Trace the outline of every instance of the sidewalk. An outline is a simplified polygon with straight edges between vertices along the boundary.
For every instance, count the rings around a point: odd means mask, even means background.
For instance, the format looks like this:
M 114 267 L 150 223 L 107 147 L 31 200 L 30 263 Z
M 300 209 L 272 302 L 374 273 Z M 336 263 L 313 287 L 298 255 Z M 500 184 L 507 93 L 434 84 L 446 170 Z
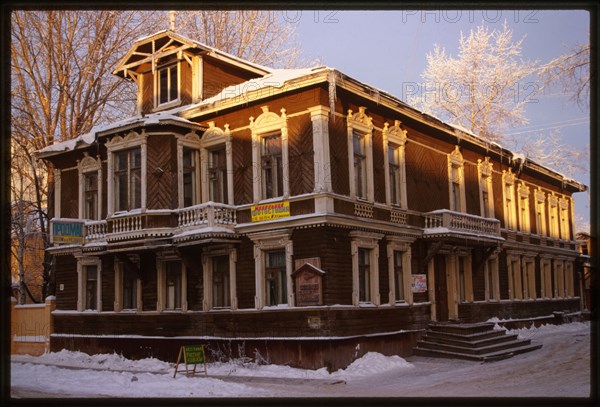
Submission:
M 218 375 L 210 374 L 210 364 L 208 364 L 208 375 L 204 376 L 203 370 L 198 370 L 195 376 L 201 378 L 206 377 L 225 381 L 241 383 L 267 383 L 278 384 L 315 385 L 326 385 L 345 384 L 344 380 L 332 378 L 332 379 L 298 378 L 284 377 L 258 376 L 237 375 L 233 374 L 227 375 Z M 11 355 L 11 363 L 27 363 L 51 366 L 72 370 L 88 370 L 117 372 L 140 373 L 146 373 L 160 375 L 173 375 L 175 368 L 174 363 L 171 368 L 158 370 L 120 369 L 111 369 L 110 366 L 105 367 L 93 366 L 76 366 L 65 363 L 38 361 L 40 360 L 31 360 L 33 356 L 27 355 Z M 178 375 L 185 376 L 185 373 L 178 373 Z

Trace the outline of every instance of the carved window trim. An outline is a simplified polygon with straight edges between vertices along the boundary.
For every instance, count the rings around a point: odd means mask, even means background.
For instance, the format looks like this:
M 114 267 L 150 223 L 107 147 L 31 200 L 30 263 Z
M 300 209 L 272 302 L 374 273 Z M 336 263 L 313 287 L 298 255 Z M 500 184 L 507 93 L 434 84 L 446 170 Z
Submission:
M 376 305 L 380 305 L 379 281 L 379 241 L 385 236 L 381 234 L 359 231 L 350 231 L 351 243 L 352 269 L 353 286 L 352 297 L 352 304 L 356 306 L 367 303 Z M 369 263 L 370 267 L 369 286 L 370 301 L 364 302 L 360 301 L 359 289 L 360 285 L 359 278 L 359 249 L 365 249 L 369 251 Z
M 405 145 L 407 141 L 407 131 L 400 127 L 402 121 L 396 120 L 391 128 L 386 121 L 383 131 L 382 130 L 384 149 L 386 156 L 384 163 L 386 194 L 386 203 L 389 205 L 396 205 L 403 209 L 407 208 L 406 180 L 405 155 Z M 392 195 L 391 178 L 391 174 L 388 155 L 390 145 L 394 145 L 394 152 L 398 165 L 398 178 L 399 184 L 397 187 L 400 195 L 397 203 L 392 204 L 393 199 Z
M 386 236 L 387 244 L 387 258 L 388 264 L 389 288 L 389 304 L 392 305 L 399 303 L 413 304 L 413 298 L 411 286 L 412 281 L 411 258 L 412 255 L 411 250 L 410 243 L 399 239 L 393 236 Z M 395 254 L 400 251 L 402 258 L 403 293 L 404 299 L 400 300 L 396 299 L 396 289 Z
M 348 154 L 349 165 L 348 169 L 350 192 L 351 197 L 357 199 L 363 199 L 372 202 L 374 201 L 373 172 L 372 134 L 374 126 L 370 117 L 365 114 L 366 107 L 361 106 L 355 115 L 351 109 L 348 110 L 347 121 L 347 132 Z M 353 140 L 355 134 L 364 138 L 365 157 L 366 165 L 366 178 L 364 181 L 366 184 L 366 197 L 359 197 L 356 188 L 356 176 L 354 166 L 354 145 Z
M 234 205 L 233 172 L 232 138 L 228 124 L 224 124 L 224 130 L 216 126 L 214 121 L 208 122 L 209 127 L 203 135 L 201 141 L 201 158 L 202 202 L 214 201 L 211 197 L 210 191 L 209 156 L 211 150 L 224 146 L 226 157 L 226 178 L 227 190 L 223 192 L 227 200 L 227 204 Z
M 85 258 L 83 257 L 78 259 L 77 264 L 78 287 L 77 310 L 81 312 L 85 311 L 87 283 L 87 266 L 95 266 L 97 275 L 96 284 L 96 308 L 93 312 L 102 312 L 102 264 L 101 259 L 96 257 L 90 258 Z
M 503 194 L 502 198 L 503 200 L 504 224 L 506 229 L 516 230 L 517 227 L 517 223 L 515 186 L 515 175 L 509 167 L 508 171 L 504 170 L 502 172 L 502 190 Z
M 530 224 L 530 207 L 529 205 L 530 189 L 525 183 L 521 181 L 518 186 L 517 190 L 518 198 L 518 214 L 519 226 L 521 231 L 526 233 L 530 233 L 531 229 Z
M 177 143 L 177 171 L 178 193 L 178 207 L 183 208 L 185 204 L 184 201 L 184 168 L 183 163 L 184 149 L 189 149 L 194 151 L 195 171 L 193 182 L 194 191 L 193 192 L 193 205 L 199 204 L 201 201 L 201 144 L 200 137 L 194 132 L 190 132 L 184 136 L 176 135 Z
M 255 273 L 255 309 L 261 309 L 268 305 L 266 303 L 267 298 L 266 291 L 266 252 L 281 249 L 285 250 L 286 266 L 286 275 L 287 305 L 291 307 L 295 306 L 295 295 L 293 289 L 293 283 L 292 279 L 293 265 L 292 259 L 293 255 L 293 242 L 291 238 L 292 230 L 286 229 L 261 232 L 249 234 L 248 237 L 253 241 L 254 245 Z
M 237 299 L 236 276 L 237 249 L 230 247 L 212 248 L 208 247 L 203 250 L 201 257 L 203 272 L 203 311 L 208 311 L 212 309 L 223 309 L 238 310 Z M 213 259 L 218 256 L 227 256 L 229 263 L 229 299 L 230 305 L 222 308 L 216 308 L 213 304 L 213 278 L 214 264 Z
M 269 111 L 269 106 L 261 106 L 262 112 L 256 119 L 250 116 L 250 127 L 252 135 L 253 180 L 253 201 L 257 203 L 267 198 L 263 197 L 262 182 L 261 154 L 262 138 L 276 134 L 281 134 L 283 189 L 281 196 L 268 199 L 287 199 L 290 193 L 289 182 L 289 159 L 288 130 L 287 117 L 285 107 L 280 110 L 281 116 Z
M 454 150 L 449 154 L 447 155 L 448 171 L 449 204 L 449 210 L 466 213 L 466 199 L 464 175 L 464 160 L 462 154 L 458 145 L 456 145 Z M 458 186 L 458 191 L 455 191 L 456 186 Z M 456 203 L 458 197 L 458 208 Z
M 538 235 L 542 236 L 546 236 L 547 232 L 546 221 L 546 209 L 545 211 L 546 203 L 546 196 L 539 186 L 534 192 L 536 209 L 535 207 L 536 217 L 536 230 Z
M 144 213 L 147 203 L 147 135 L 143 129 L 142 132 L 138 133 L 134 131 L 129 132 L 125 137 L 117 136 L 112 139 L 107 141 L 106 145 L 108 154 L 107 159 L 107 214 L 109 217 L 115 213 L 115 186 L 114 177 L 115 153 L 124 150 L 141 147 L 141 206 L 140 210 Z
M 483 161 L 479 158 L 477 162 L 479 190 L 480 206 L 480 213 L 482 217 L 493 218 L 495 217 L 494 199 L 493 190 L 493 163 L 490 162 L 490 157 L 486 156 Z M 487 195 L 487 201 L 483 198 Z
M 95 219 L 89 219 L 92 220 L 100 220 L 102 217 L 102 206 L 103 192 L 102 188 L 103 184 L 103 178 L 101 160 L 100 155 L 95 159 L 90 156 L 86 151 L 82 160 L 77 162 L 78 174 L 78 195 L 79 208 L 78 206 L 79 219 L 85 219 L 85 178 L 89 173 L 97 173 L 97 189 L 96 204 L 97 208 L 96 211 L 97 215 Z

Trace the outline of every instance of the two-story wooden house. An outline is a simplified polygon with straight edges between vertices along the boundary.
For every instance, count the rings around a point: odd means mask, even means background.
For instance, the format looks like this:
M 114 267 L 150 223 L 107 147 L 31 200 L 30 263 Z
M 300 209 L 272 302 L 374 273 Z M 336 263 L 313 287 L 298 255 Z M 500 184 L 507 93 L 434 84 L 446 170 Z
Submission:
M 37 156 L 53 164 L 56 183 L 51 209 L 57 306 L 51 349 L 66 348 L 175 359 L 180 344 L 203 342 L 228 355 L 262 356 L 273 362 L 309 367 L 341 367 L 369 350 L 408 355 L 429 321 L 481 322 L 491 318 L 529 318 L 551 315 L 553 311 L 578 310 L 580 290 L 574 269 L 578 254 L 573 235 L 573 194 L 587 188 L 547 168 L 410 107 L 398 99 L 328 67 L 282 70 L 270 69 L 240 59 L 166 30 L 137 41 L 113 73 L 138 84 L 138 115 L 41 150 Z

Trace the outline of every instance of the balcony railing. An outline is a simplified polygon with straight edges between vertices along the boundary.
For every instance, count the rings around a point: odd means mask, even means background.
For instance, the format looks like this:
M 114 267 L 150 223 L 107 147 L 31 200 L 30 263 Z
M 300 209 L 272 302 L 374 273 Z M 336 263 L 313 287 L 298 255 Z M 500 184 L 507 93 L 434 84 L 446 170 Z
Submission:
M 86 243 L 97 241 L 105 240 L 108 228 L 106 219 L 99 221 L 86 221 L 84 226 L 86 231 L 85 232 L 85 239 Z
M 459 232 L 482 235 L 496 236 L 500 236 L 500 221 L 496 219 L 484 218 L 479 216 L 446 210 L 438 210 L 425 214 L 425 227 L 426 231 L 436 228 L 444 228 L 454 232 Z
M 208 202 L 202 204 L 178 210 L 178 227 L 183 228 L 202 226 L 210 228 L 215 226 L 226 227 L 231 227 L 236 224 L 236 207 L 224 204 L 212 202 Z

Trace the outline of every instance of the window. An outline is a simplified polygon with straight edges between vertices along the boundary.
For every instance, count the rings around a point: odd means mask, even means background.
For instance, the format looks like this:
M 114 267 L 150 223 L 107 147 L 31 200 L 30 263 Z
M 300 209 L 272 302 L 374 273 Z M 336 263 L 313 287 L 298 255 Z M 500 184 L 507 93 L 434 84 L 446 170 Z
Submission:
M 285 250 L 276 250 L 266 252 L 265 276 L 266 280 L 266 299 L 267 305 L 272 306 L 283 304 L 287 304 L 287 279 L 285 255 Z
M 116 136 L 106 142 L 108 152 L 108 191 L 108 216 L 119 211 L 129 211 L 135 209 L 144 209 L 146 204 L 146 183 L 147 165 L 146 160 L 147 142 L 147 134 L 143 132 L 139 134 L 132 131 L 124 137 Z
M 370 249 L 360 248 L 358 250 L 358 255 L 359 289 L 359 302 L 368 302 L 371 300 L 370 289 L 370 281 L 371 277 L 370 264 Z
M 553 194 L 548 196 L 548 200 L 547 198 L 548 203 L 549 223 L 549 233 L 550 237 L 555 238 L 559 238 L 559 226 L 558 221 L 559 223 L 558 214 L 558 198 Z
M 123 275 L 123 296 L 122 303 L 123 309 L 137 309 L 137 290 L 138 280 L 136 276 L 130 271 L 126 269 Z
M 182 278 L 181 261 L 166 261 L 165 266 L 166 286 L 165 309 L 170 310 L 175 310 L 182 309 Z
M 208 155 L 209 159 L 208 166 L 209 190 L 209 200 L 215 202 L 228 203 L 227 161 L 225 144 L 215 149 L 209 150 Z
M 266 199 L 289 196 L 289 162 L 287 117 L 285 113 L 285 109 L 281 109 L 281 116 L 269 111 L 268 106 L 261 106 L 262 113 L 255 121 L 253 117 L 250 118 L 250 127 L 252 132 L 253 176 L 253 195 L 255 202 Z
M 559 206 L 560 228 L 560 233 L 561 239 L 566 240 L 570 240 L 569 216 L 569 206 L 567 198 L 563 199 L 561 198 L 559 201 Z
M 77 267 L 78 277 L 78 302 L 77 307 L 78 311 L 90 310 L 97 311 L 102 311 L 102 300 L 101 291 L 102 287 L 101 276 L 101 262 L 97 259 L 87 258 L 83 258 L 78 261 Z
M 523 299 L 523 289 L 522 285 L 523 281 L 522 277 L 520 255 L 508 255 L 507 258 L 507 262 L 509 269 L 509 299 Z
M 183 195 L 184 207 L 192 206 L 198 203 L 197 200 L 198 193 L 197 192 L 197 150 L 189 148 L 183 148 L 182 164 L 183 172 Z
M 532 299 L 536 298 L 535 273 L 535 264 L 533 258 L 527 257 L 523 260 L 522 280 L 523 298 L 528 299 Z
M 371 303 L 376 305 L 380 305 L 378 260 L 379 248 L 378 242 L 384 235 L 359 231 L 350 231 L 352 253 L 353 275 L 353 296 L 352 301 L 353 305 L 358 305 L 361 303 Z
M 458 256 L 458 286 L 459 298 L 460 302 L 467 302 L 467 258 L 463 256 Z
M 498 262 L 497 258 L 493 258 L 488 260 L 484 263 L 485 283 L 485 295 L 487 301 L 498 301 L 500 298 L 498 266 Z
M 395 292 L 395 297 L 396 301 L 402 302 L 405 300 L 404 287 L 404 276 L 403 265 L 402 252 L 394 251 L 394 270 L 395 284 L 394 288 Z
M 231 306 L 230 295 L 230 280 L 229 259 L 228 255 L 212 256 L 212 291 L 213 289 L 212 298 L 213 304 L 211 305 L 215 308 L 225 308 Z
M 365 146 L 365 136 L 360 134 L 354 133 L 352 138 L 353 142 L 354 183 L 356 195 L 358 198 L 367 199 L 367 170 Z
M 455 147 L 454 151 L 448 155 L 448 174 L 449 184 L 450 206 L 450 210 L 461 212 L 466 212 L 466 203 L 464 179 L 464 161 L 458 146 Z
M 479 181 L 480 203 L 480 212 L 482 217 L 489 218 L 494 218 L 494 205 L 492 181 L 492 170 L 493 164 L 489 161 L 490 157 L 485 157 L 484 161 L 478 158 L 478 173 Z
M 542 236 L 546 236 L 546 221 L 545 208 L 546 202 L 545 204 L 546 198 L 544 192 L 538 187 L 535 192 L 536 226 L 537 234 Z
M 551 260 L 546 257 L 542 257 L 540 264 L 541 274 L 540 272 L 541 290 L 541 298 L 552 298 L 553 294 L 552 274 L 551 269 Z
M 134 148 L 127 150 L 115 152 L 114 186 L 115 184 L 115 211 L 127 211 L 141 207 L 141 148 Z
M 98 271 L 97 266 L 91 265 L 84 268 L 86 277 L 85 288 L 85 310 L 98 310 Z
M 101 194 L 100 187 L 102 178 L 101 163 L 100 158 L 94 159 L 86 152 L 83 159 L 78 163 L 79 181 L 79 219 L 99 220 L 101 208 Z
M 520 229 L 522 232 L 529 233 L 530 231 L 530 216 L 529 199 L 530 189 L 522 181 L 518 188 L 518 196 L 519 198 L 518 203 L 519 213 L 518 211 Z
M 386 203 L 399 206 L 405 209 L 407 205 L 406 194 L 405 155 L 405 145 L 407 140 L 406 133 L 400 126 L 400 121 L 396 120 L 394 125 L 390 128 L 387 122 L 385 123 L 383 131 L 384 148 L 387 146 L 388 157 L 386 163 L 386 175 L 385 179 L 387 187 L 386 190 Z
M 163 105 L 179 101 L 178 70 L 178 64 L 168 66 L 158 69 L 156 75 L 156 85 L 157 89 L 156 94 L 156 102 L 155 104 L 157 107 Z
M 515 189 L 514 185 L 515 179 L 514 175 L 510 169 L 508 171 L 504 170 L 502 178 L 503 180 L 503 195 L 504 217 L 504 224 L 505 228 L 510 229 L 516 229 L 516 210 L 515 193 Z
M 84 175 L 84 219 L 98 220 L 98 173 L 88 173 Z
M 283 171 L 282 148 L 282 140 L 280 134 L 261 137 L 261 174 L 262 186 L 261 195 L 263 199 L 278 197 L 283 195 Z
M 565 297 L 565 284 L 564 265 L 564 261 L 560 260 L 554 260 L 554 286 L 553 284 L 554 292 L 554 298 L 561 298 Z
M 374 201 L 373 176 L 372 137 L 373 126 L 372 119 L 365 114 L 366 107 L 359 107 L 359 112 L 355 114 L 348 110 L 347 122 L 348 146 L 350 196 L 371 201 Z

